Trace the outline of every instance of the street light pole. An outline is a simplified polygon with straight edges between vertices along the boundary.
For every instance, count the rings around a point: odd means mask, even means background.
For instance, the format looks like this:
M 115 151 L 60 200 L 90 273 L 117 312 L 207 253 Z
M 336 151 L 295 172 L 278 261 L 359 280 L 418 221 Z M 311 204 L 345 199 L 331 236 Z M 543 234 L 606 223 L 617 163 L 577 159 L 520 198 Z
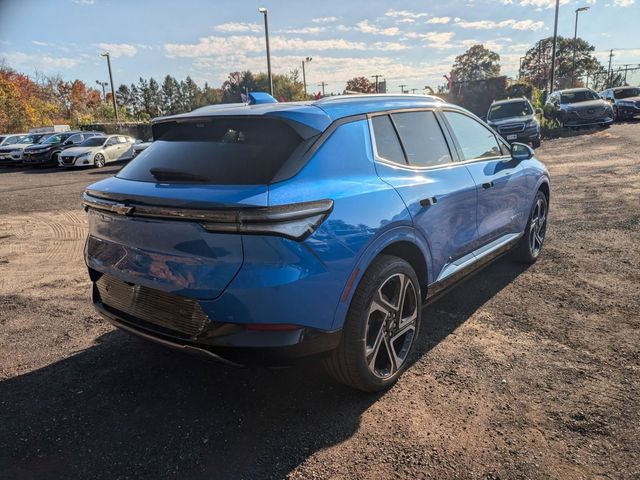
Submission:
M 102 87 L 103 97 L 103 102 L 106 102 L 106 97 L 105 86 L 109 84 L 108 82 L 103 82 L 99 80 L 96 80 L 96 84 L 100 85 Z
M 575 87 L 575 80 L 576 60 L 577 38 L 578 16 L 579 12 L 586 11 L 591 7 L 585 6 L 587 7 L 580 7 L 575 10 L 575 16 L 574 39 L 573 50 L 572 73 L 572 87 Z
M 305 67 L 305 63 L 310 63 L 308 62 L 312 61 L 312 57 L 306 57 L 306 58 L 302 60 L 302 65 L 303 81 L 305 98 L 306 100 L 307 96 L 307 89 L 306 78 Z
M 273 86 L 271 65 L 270 54 L 269 36 L 268 29 L 268 10 L 264 7 L 260 7 L 259 12 L 263 14 L 264 19 L 265 33 L 266 48 L 267 60 L 268 78 L 269 86 L 269 92 L 273 97 Z
M 111 87 L 112 95 L 112 100 L 114 111 L 116 124 L 120 123 L 119 122 L 119 118 L 118 114 L 117 103 L 115 93 L 115 89 L 113 80 L 110 60 L 110 56 L 109 52 L 105 52 L 100 55 L 107 58 L 108 69 Z
M 557 35 L 558 20 L 559 8 L 559 1 L 561 0 L 556 0 L 555 5 L 555 12 L 554 31 L 552 47 L 551 69 L 550 76 L 550 92 L 548 93 L 553 93 L 554 89 L 555 77 L 555 65 L 556 57 Z

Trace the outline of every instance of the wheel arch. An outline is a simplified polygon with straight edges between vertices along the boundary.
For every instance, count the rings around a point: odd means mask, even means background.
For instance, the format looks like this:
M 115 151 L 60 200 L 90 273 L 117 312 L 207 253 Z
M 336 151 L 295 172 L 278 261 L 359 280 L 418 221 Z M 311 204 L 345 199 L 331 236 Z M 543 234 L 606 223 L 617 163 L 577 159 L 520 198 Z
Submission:
M 429 247 L 426 241 L 412 226 L 400 226 L 389 229 L 375 239 L 364 251 L 356 263 L 343 289 L 335 312 L 332 326 L 333 330 L 342 328 L 350 304 L 355 291 L 363 276 L 375 258 L 381 255 L 394 255 L 407 261 L 415 270 L 420 282 L 421 294 L 424 297 L 428 283 L 428 277 L 431 266 L 431 256 Z

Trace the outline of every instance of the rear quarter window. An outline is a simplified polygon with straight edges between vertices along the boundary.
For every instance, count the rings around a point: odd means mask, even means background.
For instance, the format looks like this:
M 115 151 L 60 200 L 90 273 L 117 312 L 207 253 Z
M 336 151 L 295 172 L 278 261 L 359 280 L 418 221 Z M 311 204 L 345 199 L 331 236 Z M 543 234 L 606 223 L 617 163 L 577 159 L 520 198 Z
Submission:
M 281 120 L 263 117 L 218 117 L 209 119 L 181 120 L 162 123 L 154 125 L 154 142 L 119 172 L 117 176 L 125 179 L 150 182 L 223 184 L 232 185 L 269 184 L 287 160 L 304 141 L 291 127 Z

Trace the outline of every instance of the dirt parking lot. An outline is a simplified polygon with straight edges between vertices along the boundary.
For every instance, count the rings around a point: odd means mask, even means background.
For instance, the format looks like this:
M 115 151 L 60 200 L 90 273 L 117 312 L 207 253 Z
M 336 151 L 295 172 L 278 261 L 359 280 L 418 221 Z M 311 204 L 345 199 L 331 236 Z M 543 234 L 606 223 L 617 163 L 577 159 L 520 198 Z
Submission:
M 113 329 L 96 315 L 89 303 L 89 284 L 82 258 L 85 222 L 79 199 L 83 186 L 117 172 L 118 166 L 80 171 L 34 170 L 0 170 L 0 478 L 162 478 L 215 479 L 317 478 L 640 479 L 640 123 L 618 125 L 606 130 L 546 142 L 537 152 L 552 174 L 551 222 L 542 258 L 527 269 L 504 258 L 425 310 L 423 331 L 413 367 L 386 394 L 369 396 L 335 384 L 314 364 L 278 370 L 227 368 L 163 349 Z

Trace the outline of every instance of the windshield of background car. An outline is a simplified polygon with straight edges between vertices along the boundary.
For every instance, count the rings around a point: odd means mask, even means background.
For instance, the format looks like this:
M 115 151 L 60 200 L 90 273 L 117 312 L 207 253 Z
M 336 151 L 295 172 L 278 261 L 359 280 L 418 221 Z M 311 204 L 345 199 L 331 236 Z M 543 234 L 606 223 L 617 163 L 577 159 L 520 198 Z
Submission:
M 615 99 L 622 99 L 632 97 L 640 96 L 640 88 L 625 88 L 621 89 L 614 89 L 614 95 Z
M 493 105 L 490 109 L 487 119 L 492 120 L 497 120 L 512 117 L 523 116 L 527 116 L 533 113 L 532 109 L 528 102 L 513 102 Z
M 79 145 L 85 147 L 90 147 L 101 146 L 105 143 L 106 139 L 106 137 L 99 137 L 95 136 L 87 139 Z
M 20 138 L 19 143 L 30 144 L 36 143 L 38 139 L 38 136 L 32 135 L 27 135 Z
M 69 136 L 61 135 L 53 135 L 49 137 L 43 142 L 41 143 L 45 144 L 54 144 L 59 143 L 65 140 Z
M 600 99 L 598 95 L 590 90 L 578 90 L 580 91 L 567 92 L 561 94 L 561 104 L 567 104 L 576 103 Z
M 262 117 L 219 117 L 211 119 L 161 123 L 154 126 L 155 141 L 119 172 L 117 176 L 124 179 L 153 182 L 199 183 L 245 185 L 268 184 L 297 147 L 303 143 L 303 139 L 289 126 L 280 120 Z
M 14 137 L 9 137 L 4 143 L 4 145 L 10 145 L 14 144 L 19 143 L 20 139 L 24 137 L 21 136 L 12 136 Z

